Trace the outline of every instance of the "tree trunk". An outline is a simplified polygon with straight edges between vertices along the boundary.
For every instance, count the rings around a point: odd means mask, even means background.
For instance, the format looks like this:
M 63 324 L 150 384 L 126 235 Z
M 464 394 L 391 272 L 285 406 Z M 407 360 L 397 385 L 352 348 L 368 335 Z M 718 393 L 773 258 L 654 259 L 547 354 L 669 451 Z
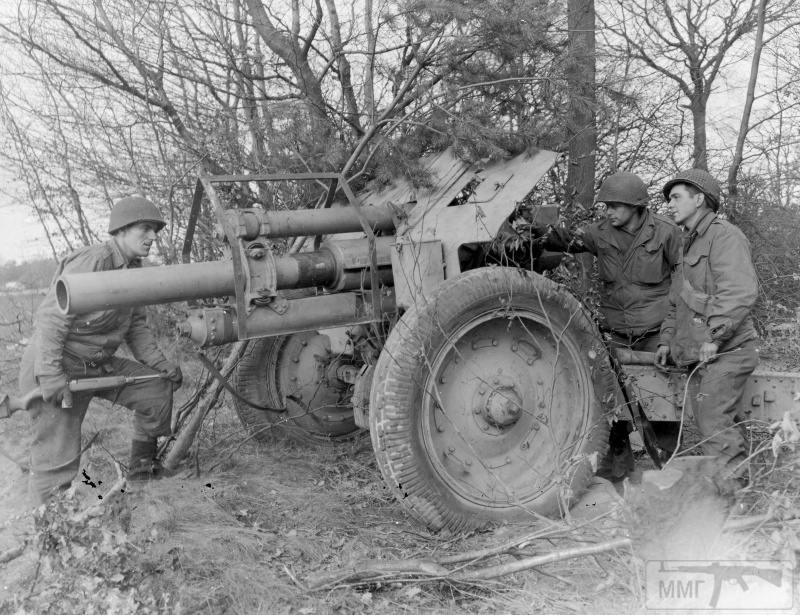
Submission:
M 594 196 L 596 144 L 597 137 L 595 112 L 596 106 L 595 83 L 596 60 L 595 53 L 595 9 L 593 0 L 567 0 L 568 20 L 569 59 L 566 74 L 570 96 L 567 121 L 568 154 L 567 199 L 569 205 L 578 205 L 584 208 L 591 206 Z
M 750 117 L 755 95 L 755 89 L 758 78 L 760 59 L 762 50 L 767 0 L 760 0 L 757 15 L 757 29 L 745 103 L 743 111 L 733 159 L 728 171 L 727 183 L 729 197 L 734 200 L 738 193 L 738 173 L 743 160 L 743 150 L 749 126 Z
M 265 9 L 262 0 L 245 0 L 254 27 L 264 44 L 284 61 L 295 77 L 298 88 L 305 101 L 311 121 L 315 123 L 315 129 L 325 135 L 329 134 L 330 126 L 326 111 L 326 104 L 320 81 L 309 64 L 306 51 L 300 48 L 297 40 L 289 37 L 288 33 L 283 32 L 274 26 Z
M 693 167 L 699 169 L 708 170 L 707 149 L 706 120 L 706 100 L 696 97 L 691 100 L 690 109 L 692 114 L 694 134 L 693 135 Z

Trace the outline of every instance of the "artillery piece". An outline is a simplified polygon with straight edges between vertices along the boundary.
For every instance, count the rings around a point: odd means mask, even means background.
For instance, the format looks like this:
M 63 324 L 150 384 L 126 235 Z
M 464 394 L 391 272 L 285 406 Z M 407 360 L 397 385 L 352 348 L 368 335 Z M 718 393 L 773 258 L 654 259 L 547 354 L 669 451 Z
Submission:
M 403 181 L 355 195 L 342 175 L 331 173 L 200 177 L 197 184 L 183 252 L 184 264 L 119 271 L 63 275 L 56 283 L 60 309 L 77 314 L 119 307 L 189 300 L 193 304 L 180 332 L 202 347 L 252 340 L 232 380 L 243 398 L 268 410 L 235 399 L 239 419 L 256 438 L 265 439 L 274 428 L 299 440 L 326 442 L 351 438 L 368 428 L 380 471 L 389 487 L 412 515 L 431 528 L 456 530 L 498 521 L 561 513 L 588 485 L 598 460 L 607 448 L 609 422 L 625 405 L 605 346 L 589 311 L 563 287 L 535 271 L 489 265 L 481 256 L 514 210 L 557 159 L 556 153 L 540 150 L 478 168 L 458 161 L 449 150 L 424 159 L 432 188 L 416 188 Z M 328 183 L 322 208 L 303 210 L 225 209 L 216 187 L 220 184 L 310 180 Z M 681 374 L 661 374 L 631 353 L 621 358 L 633 384 L 646 412 L 661 421 L 681 418 Z M 194 231 L 204 197 L 211 203 L 229 258 L 213 262 L 189 263 Z M 755 378 L 752 402 L 761 416 L 774 416 L 794 384 L 777 386 L 769 377 Z M 277 252 L 275 239 L 314 237 L 312 250 Z M 540 208 L 534 213 L 540 223 L 555 223 L 557 208 Z M 341 191 L 348 204 L 334 206 Z

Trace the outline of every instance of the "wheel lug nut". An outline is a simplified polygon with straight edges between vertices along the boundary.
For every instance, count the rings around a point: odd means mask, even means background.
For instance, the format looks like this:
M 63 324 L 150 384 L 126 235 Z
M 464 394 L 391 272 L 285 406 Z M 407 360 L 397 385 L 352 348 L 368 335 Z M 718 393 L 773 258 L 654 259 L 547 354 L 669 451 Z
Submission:
M 474 410 L 474 412 L 477 416 L 478 415 L 481 413 L 481 409 L 478 407 L 477 406 Z
M 526 442 L 522 442 L 521 447 L 524 450 L 529 448 L 529 442 L 525 441 Z
M 453 453 L 455 452 L 455 448 L 451 446 L 447 448 L 449 453 Z

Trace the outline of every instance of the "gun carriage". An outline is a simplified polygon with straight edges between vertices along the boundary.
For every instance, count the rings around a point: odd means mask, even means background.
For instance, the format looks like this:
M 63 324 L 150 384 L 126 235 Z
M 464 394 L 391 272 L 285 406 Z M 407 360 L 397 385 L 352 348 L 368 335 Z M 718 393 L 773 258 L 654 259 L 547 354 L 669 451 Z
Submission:
M 124 306 L 190 301 L 188 316 L 179 331 L 202 347 L 251 340 L 232 382 L 243 398 L 266 410 L 235 399 L 238 416 L 255 437 L 266 440 L 273 430 L 310 443 L 349 439 L 368 429 L 382 477 L 408 511 L 429 528 L 457 530 L 491 522 L 560 513 L 585 489 L 607 445 L 609 420 L 622 412 L 624 401 L 605 346 L 588 309 L 563 287 L 542 275 L 538 259 L 532 270 L 490 265 L 483 256 L 510 215 L 557 159 L 556 153 L 540 150 L 480 167 L 463 164 L 448 150 L 424 159 L 431 184 L 421 189 L 403 181 L 355 195 L 344 177 L 337 173 L 213 176 L 198 179 L 183 251 L 183 264 L 120 271 L 64 275 L 56 282 L 60 309 L 77 314 Z M 284 211 L 226 208 L 220 186 L 280 181 L 316 181 L 328 185 L 321 208 Z M 619 356 L 634 393 L 653 420 L 678 420 L 681 414 L 681 374 L 660 374 L 644 363 L 653 359 L 630 353 Z M 747 400 L 753 417 L 774 417 L 796 385 L 794 378 L 756 373 Z M 226 259 L 210 262 L 189 262 L 195 227 L 204 202 L 211 203 Z M 556 207 L 541 207 L 532 212 L 538 223 L 556 223 Z M 291 240 L 290 249 L 278 250 L 276 240 Z

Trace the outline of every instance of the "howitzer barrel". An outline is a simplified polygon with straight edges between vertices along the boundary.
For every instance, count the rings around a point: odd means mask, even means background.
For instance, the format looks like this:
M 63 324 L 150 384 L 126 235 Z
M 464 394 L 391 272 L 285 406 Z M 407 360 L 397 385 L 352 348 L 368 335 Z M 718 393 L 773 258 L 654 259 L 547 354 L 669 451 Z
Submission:
M 203 263 L 196 263 L 158 267 L 148 267 L 85 273 L 64 274 L 56 281 L 56 295 L 60 310 L 66 314 L 81 314 L 93 311 L 232 295 L 234 291 L 233 263 L 229 261 L 214 261 Z
M 234 223 L 240 237 L 253 240 L 257 237 L 276 238 L 312 235 L 324 235 L 363 231 L 362 225 L 357 211 L 352 207 L 335 207 L 324 209 L 273 211 L 267 211 L 255 209 L 239 210 L 232 210 L 227 213 L 229 221 Z M 359 209 L 365 221 L 373 231 L 391 231 L 396 227 L 389 208 L 383 207 L 363 206 Z
M 66 314 L 81 314 L 95 311 L 234 295 L 236 291 L 233 261 L 213 261 L 208 262 L 83 273 L 64 274 L 56 282 L 57 301 L 62 312 Z M 274 257 L 274 264 L 276 290 L 312 287 L 331 287 L 338 291 L 369 286 L 369 275 L 363 275 L 367 269 L 368 253 L 366 240 L 345 240 L 326 244 L 321 250 Z M 379 277 L 384 284 L 390 284 L 391 278 L 389 249 L 391 238 L 381 237 L 376 243 Z
M 228 296 L 235 294 L 234 267 L 232 261 L 214 261 L 210 262 L 85 273 L 65 274 L 58 279 L 56 285 L 57 301 L 62 312 L 68 314 L 79 314 L 93 311 Z M 275 269 L 278 289 L 286 289 L 331 284 L 337 277 L 336 263 L 329 251 L 284 256 L 275 259 Z

